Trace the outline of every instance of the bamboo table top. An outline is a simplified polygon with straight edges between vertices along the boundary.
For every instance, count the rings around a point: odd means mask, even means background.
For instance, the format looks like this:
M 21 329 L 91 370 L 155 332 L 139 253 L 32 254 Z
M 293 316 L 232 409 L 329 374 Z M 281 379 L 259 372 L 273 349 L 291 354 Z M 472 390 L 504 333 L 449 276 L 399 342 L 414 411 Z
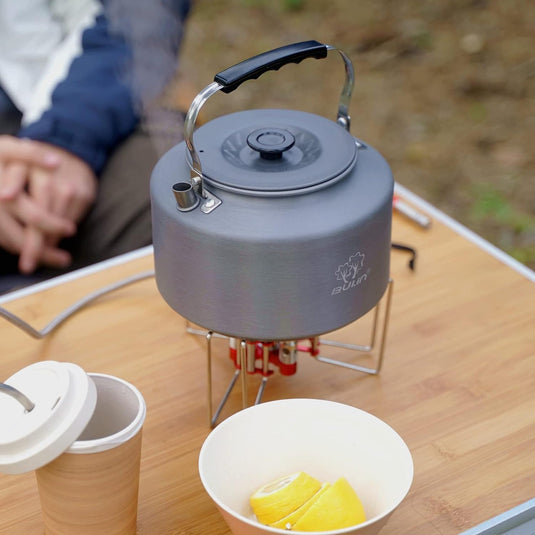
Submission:
M 276 374 L 267 382 L 263 400 L 291 397 L 317 397 L 351 404 L 382 418 L 404 438 L 414 457 L 415 477 L 411 491 L 384 529 L 382 535 L 443 535 L 459 533 L 535 496 L 535 285 L 529 275 L 517 271 L 437 219 L 427 232 L 395 213 L 392 240 L 416 247 L 419 255 L 414 273 L 407 268 L 407 254 L 392 251 L 393 298 L 382 373 L 374 376 L 322 363 L 306 354 L 300 354 L 297 373 L 289 378 Z M 198 451 L 210 430 L 208 423 L 205 339 L 186 332 L 185 321 L 169 308 L 159 294 L 152 277 L 104 295 L 72 317 L 46 338 L 37 341 L 0 317 L 0 380 L 5 380 L 22 367 L 43 359 L 75 362 L 88 371 L 117 375 L 138 386 L 149 407 L 143 436 L 138 525 L 138 535 L 226 535 L 230 533 L 201 484 L 197 470 Z M 3 306 L 40 329 L 70 305 L 93 291 L 137 273 L 153 269 L 151 249 L 140 254 L 62 279 L 61 283 L 15 299 L 3 298 Z M 34 474 L 0 475 L 0 534 L 42 535 L 42 525 Z M 214 340 L 213 377 L 215 403 L 219 400 L 234 371 L 225 340 Z M 366 316 L 330 338 L 356 343 L 367 343 L 368 321 Z M 241 408 L 241 391 L 238 383 L 223 411 L 222 418 Z M 258 383 L 256 375 L 249 380 L 249 402 L 253 403 Z M 375 355 L 350 357 L 368 366 Z M 347 358 L 337 349 L 328 348 L 336 358 Z

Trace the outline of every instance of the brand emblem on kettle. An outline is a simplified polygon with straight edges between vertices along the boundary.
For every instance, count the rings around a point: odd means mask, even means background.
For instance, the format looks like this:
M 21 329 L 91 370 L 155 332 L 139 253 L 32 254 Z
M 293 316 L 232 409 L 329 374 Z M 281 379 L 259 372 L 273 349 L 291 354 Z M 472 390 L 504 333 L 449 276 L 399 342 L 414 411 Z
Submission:
M 338 266 L 338 267 L 335 273 L 336 279 L 342 281 L 342 285 L 337 286 L 333 288 L 331 295 L 335 295 L 348 290 L 357 286 L 367 279 L 367 273 L 362 273 L 364 266 L 365 254 L 358 252 L 350 256 L 348 262 Z

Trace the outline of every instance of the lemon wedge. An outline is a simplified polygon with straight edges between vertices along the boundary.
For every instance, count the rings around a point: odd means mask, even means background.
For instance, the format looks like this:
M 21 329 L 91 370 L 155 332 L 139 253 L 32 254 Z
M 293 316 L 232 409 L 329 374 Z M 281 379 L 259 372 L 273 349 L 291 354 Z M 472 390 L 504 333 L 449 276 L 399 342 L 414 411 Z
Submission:
M 304 472 L 298 472 L 293 474 L 282 477 L 261 487 L 253 493 L 250 499 L 250 503 L 255 514 L 259 522 L 268 525 L 278 521 L 293 512 L 301 506 L 315 494 L 317 493 L 321 486 L 320 481 Z
M 327 489 L 331 486 L 330 483 L 323 483 L 319 490 L 310 498 L 294 511 L 276 522 L 269 524 L 273 527 L 282 529 L 291 530 L 295 524 L 304 514 Z
M 334 530 L 352 526 L 360 523 L 366 520 L 364 509 L 359 498 L 354 490 L 345 478 L 341 477 L 321 494 L 301 517 L 297 520 L 292 529 L 296 531 L 323 531 Z

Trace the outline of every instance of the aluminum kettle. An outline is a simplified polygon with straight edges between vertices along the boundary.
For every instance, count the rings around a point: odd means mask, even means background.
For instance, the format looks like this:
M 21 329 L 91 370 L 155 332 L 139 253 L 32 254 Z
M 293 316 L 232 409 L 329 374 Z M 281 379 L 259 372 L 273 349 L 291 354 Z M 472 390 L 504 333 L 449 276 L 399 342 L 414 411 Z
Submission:
M 313 40 L 280 47 L 246 60 L 217 74 L 212 82 L 193 100 L 185 121 L 185 141 L 172 148 L 155 166 L 151 179 L 153 238 L 156 280 L 159 291 L 170 306 L 188 320 L 211 331 L 238 338 L 259 341 L 304 339 L 335 330 L 361 317 L 379 302 L 389 282 L 393 179 L 388 163 L 375 149 L 351 135 L 348 109 L 354 82 L 353 65 L 344 52 Z M 194 130 L 198 113 L 208 98 L 218 91 L 230 93 L 246 80 L 257 78 L 263 73 L 308 58 L 323 58 L 336 49 L 343 60 L 346 74 L 336 121 L 302 111 L 275 109 L 247 110 L 219 117 Z

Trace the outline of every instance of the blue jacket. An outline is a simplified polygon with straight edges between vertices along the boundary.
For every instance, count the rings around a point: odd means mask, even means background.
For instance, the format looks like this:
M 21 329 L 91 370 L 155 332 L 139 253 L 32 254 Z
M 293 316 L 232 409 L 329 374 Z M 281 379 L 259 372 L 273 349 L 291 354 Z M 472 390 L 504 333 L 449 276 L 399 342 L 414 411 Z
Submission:
M 72 61 L 66 77 L 54 89 L 51 96 L 51 106 L 34 122 L 22 127 L 19 136 L 54 144 L 75 154 L 88 163 L 97 174 L 101 171 L 113 149 L 135 129 L 146 106 L 157 97 L 176 71 L 178 51 L 184 21 L 190 9 L 190 0 L 103 0 L 103 13 L 97 16 L 92 26 L 84 30 L 82 37 L 82 53 Z

